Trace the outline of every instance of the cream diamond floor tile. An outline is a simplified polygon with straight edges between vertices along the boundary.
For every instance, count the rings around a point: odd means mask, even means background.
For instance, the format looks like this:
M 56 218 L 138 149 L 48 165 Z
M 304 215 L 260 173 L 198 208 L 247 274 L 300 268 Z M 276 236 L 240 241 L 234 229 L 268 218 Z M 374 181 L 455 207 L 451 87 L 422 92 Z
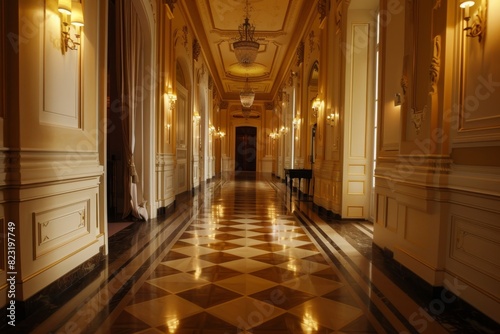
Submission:
M 186 247 L 178 248 L 175 250 L 176 252 L 195 257 L 199 257 L 201 255 L 212 253 L 217 251 L 209 248 L 197 246 L 188 246 Z
M 161 264 L 165 265 L 178 270 L 180 271 L 187 272 L 191 271 L 196 270 L 199 268 L 203 268 L 208 267 L 213 265 L 213 263 L 208 261 L 202 260 L 195 257 L 191 257 L 189 258 L 180 259 L 169 261 L 161 262 Z
M 202 237 L 200 238 L 194 238 L 180 239 L 181 241 L 195 245 L 200 245 L 214 242 L 217 239 L 210 237 Z
M 304 258 L 309 256 L 318 254 L 319 253 L 313 251 L 296 248 L 292 248 L 295 246 L 291 246 L 288 244 L 287 246 L 291 247 L 281 251 L 275 253 L 283 255 L 290 257 L 288 258 L 297 259 Z M 308 244 L 308 242 L 303 242 L 302 245 L 304 244 Z
M 292 233 L 287 233 L 285 234 L 280 234 L 281 240 L 282 243 L 290 247 L 299 247 L 310 243 L 311 242 L 299 240 L 293 239 L 300 236 L 302 236 L 302 234 Z M 315 254 L 318 252 L 312 252 Z M 306 256 L 313 255 L 311 254 L 310 254 Z
M 343 286 L 342 283 L 331 280 L 326 279 L 312 275 L 304 275 L 286 282 L 282 283 L 282 285 L 293 289 L 298 290 L 312 294 L 316 296 L 321 296 L 329 292 L 339 288 Z
M 322 298 L 315 298 L 289 310 L 289 312 L 303 319 L 307 318 L 310 323 L 316 322 L 323 326 L 336 330 L 340 329 L 363 314 L 361 310 L 352 306 Z
M 161 288 L 167 291 L 175 294 L 176 293 L 205 285 L 211 283 L 203 279 L 197 279 L 192 275 L 184 273 L 170 275 L 146 281 L 153 285 Z
M 255 248 L 249 247 L 241 247 L 235 249 L 225 250 L 226 253 L 228 253 L 246 258 L 248 258 L 268 253 L 267 251 L 261 250 Z
M 330 268 L 330 266 L 311 261 L 300 259 L 292 259 L 291 261 L 287 262 L 277 265 L 277 267 L 287 269 L 300 274 L 310 274 L 326 269 Z
M 215 284 L 243 295 L 250 295 L 273 287 L 278 285 L 277 283 L 248 274 L 244 274 L 242 275 L 236 276 L 216 282 Z
M 252 219 L 246 218 L 242 218 L 244 219 L 231 219 L 231 221 L 242 223 L 248 223 L 248 224 L 261 222 L 261 220 Z
M 234 325 L 241 330 L 248 330 L 282 314 L 286 311 L 273 305 L 247 297 L 242 297 L 206 310 L 207 312 L 225 321 Z
M 260 240 L 250 239 L 237 239 L 235 240 L 231 240 L 231 243 L 237 244 L 243 246 L 252 246 L 256 245 L 261 244 L 264 242 Z
M 169 322 L 174 322 L 203 311 L 203 309 L 197 305 L 187 301 L 184 299 L 174 295 L 170 295 L 165 297 L 154 299 L 146 302 L 130 305 L 124 309 L 137 318 L 143 321 L 152 327 L 157 327 L 168 323 Z
M 250 231 L 248 230 L 244 230 L 240 231 L 235 231 L 231 232 L 231 234 L 243 237 L 251 237 L 262 234 L 262 233 Z
M 263 262 L 250 259 L 238 259 L 240 260 L 228 261 L 230 262 L 221 263 L 220 266 L 221 266 L 245 273 L 248 273 L 267 268 L 272 266 L 271 264 L 263 263 Z

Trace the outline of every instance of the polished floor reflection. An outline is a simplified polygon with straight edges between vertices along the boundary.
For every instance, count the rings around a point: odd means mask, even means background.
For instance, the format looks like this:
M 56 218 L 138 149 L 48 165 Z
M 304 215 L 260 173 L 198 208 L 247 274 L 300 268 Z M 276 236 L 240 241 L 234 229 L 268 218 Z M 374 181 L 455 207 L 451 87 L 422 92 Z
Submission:
M 56 305 L 50 305 L 45 313 L 35 314 L 20 325 L 19 329 L 41 333 L 252 333 L 410 333 L 487 332 L 496 328 L 479 323 L 473 314 L 464 316 L 456 306 L 452 312 L 433 313 L 430 302 L 421 296 L 417 286 L 405 287 L 383 263 L 382 259 L 371 245 L 372 226 L 369 222 L 347 221 L 341 222 L 317 215 L 310 202 L 300 201 L 286 193 L 283 183 L 274 178 L 253 173 L 240 173 L 208 184 L 194 196 L 186 195 L 178 200 L 176 210 L 167 219 L 136 223 L 114 235 L 110 240 L 110 254 L 101 271 L 80 284 Z

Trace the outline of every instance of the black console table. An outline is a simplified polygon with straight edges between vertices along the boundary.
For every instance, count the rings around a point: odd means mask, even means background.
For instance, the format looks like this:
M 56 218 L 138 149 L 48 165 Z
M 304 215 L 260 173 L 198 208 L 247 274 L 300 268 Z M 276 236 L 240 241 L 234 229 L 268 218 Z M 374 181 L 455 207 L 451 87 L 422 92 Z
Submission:
M 301 179 L 307 179 L 307 194 L 309 194 L 310 181 L 312 177 L 312 169 L 284 169 L 285 173 L 285 185 L 287 186 L 289 181 L 290 187 L 290 199 L 291 199 L 293 191 L 293 180 L 294 178 L 298 178 L 299 182 L 298 189 L 298 198 L 300 201 L 300 189 Z

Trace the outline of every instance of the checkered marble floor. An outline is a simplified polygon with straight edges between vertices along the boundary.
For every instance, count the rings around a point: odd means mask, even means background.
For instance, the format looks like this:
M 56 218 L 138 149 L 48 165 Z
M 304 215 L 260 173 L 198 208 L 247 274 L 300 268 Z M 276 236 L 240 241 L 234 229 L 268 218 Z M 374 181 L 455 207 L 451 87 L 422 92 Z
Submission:
M 280 180 L 253 173 L 233 175 L 207 184 L 194 194 L 185 194 L 176 198 L 176 208 L 165 217 L 132 224 L 109 239 L 109 253 L 95 270 L 75 285 L 39 307 L 36 312 L 19 323 L 12 333 L 145 333 L 209 334 L 390 333 L 491 333 L 498 329 L 498 323 L 485 323 L 484 318 L 459 304 L 446 306 L 446 311 L 431 307 L 440 301 L 417 286 L 388 269 L 383 256 L 372 244 L 373 226 L 370 222 L 331 219 L 321 215 L 311 202 L 299 201 L 295 194 L 291 195 Z
M 110 327 L 112 333 L 132 333 L 136 332 L 161 333 L 287 333 L 376 332 L 335 272 L 293 216 L 288 213 L 276 191 L 267 183 L 233 182 L 224 185 L 219 197 L 203 208 L 140 288 Z

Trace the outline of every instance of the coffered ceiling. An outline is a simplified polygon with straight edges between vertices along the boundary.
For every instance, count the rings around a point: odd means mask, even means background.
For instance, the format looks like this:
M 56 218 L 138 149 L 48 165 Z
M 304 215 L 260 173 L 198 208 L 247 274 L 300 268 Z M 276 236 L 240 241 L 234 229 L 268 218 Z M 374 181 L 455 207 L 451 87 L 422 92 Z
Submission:
M 255 36 L 260 44 L 259 52 L 255 63 L 246 68 L 237 62 L 232 45 L 238 35 L 238 26 L 242 24 L 245 18 L 245 0 L 187 0 L 178 2 L 183 8 L 195 30 L 195 34 L 202 49 L 202 53 L 211 69 L 216 86 L 225 100 L 237 99 L 247 77 L 251 87 L 256 93 L 256 100 L 272 100 L 284 79 L 288 74 L 287 69 L 294 57 L 300 39 L 316 11 L 318 1 L 310 0 L 249 0 L 249 22 L 255 26 Z

